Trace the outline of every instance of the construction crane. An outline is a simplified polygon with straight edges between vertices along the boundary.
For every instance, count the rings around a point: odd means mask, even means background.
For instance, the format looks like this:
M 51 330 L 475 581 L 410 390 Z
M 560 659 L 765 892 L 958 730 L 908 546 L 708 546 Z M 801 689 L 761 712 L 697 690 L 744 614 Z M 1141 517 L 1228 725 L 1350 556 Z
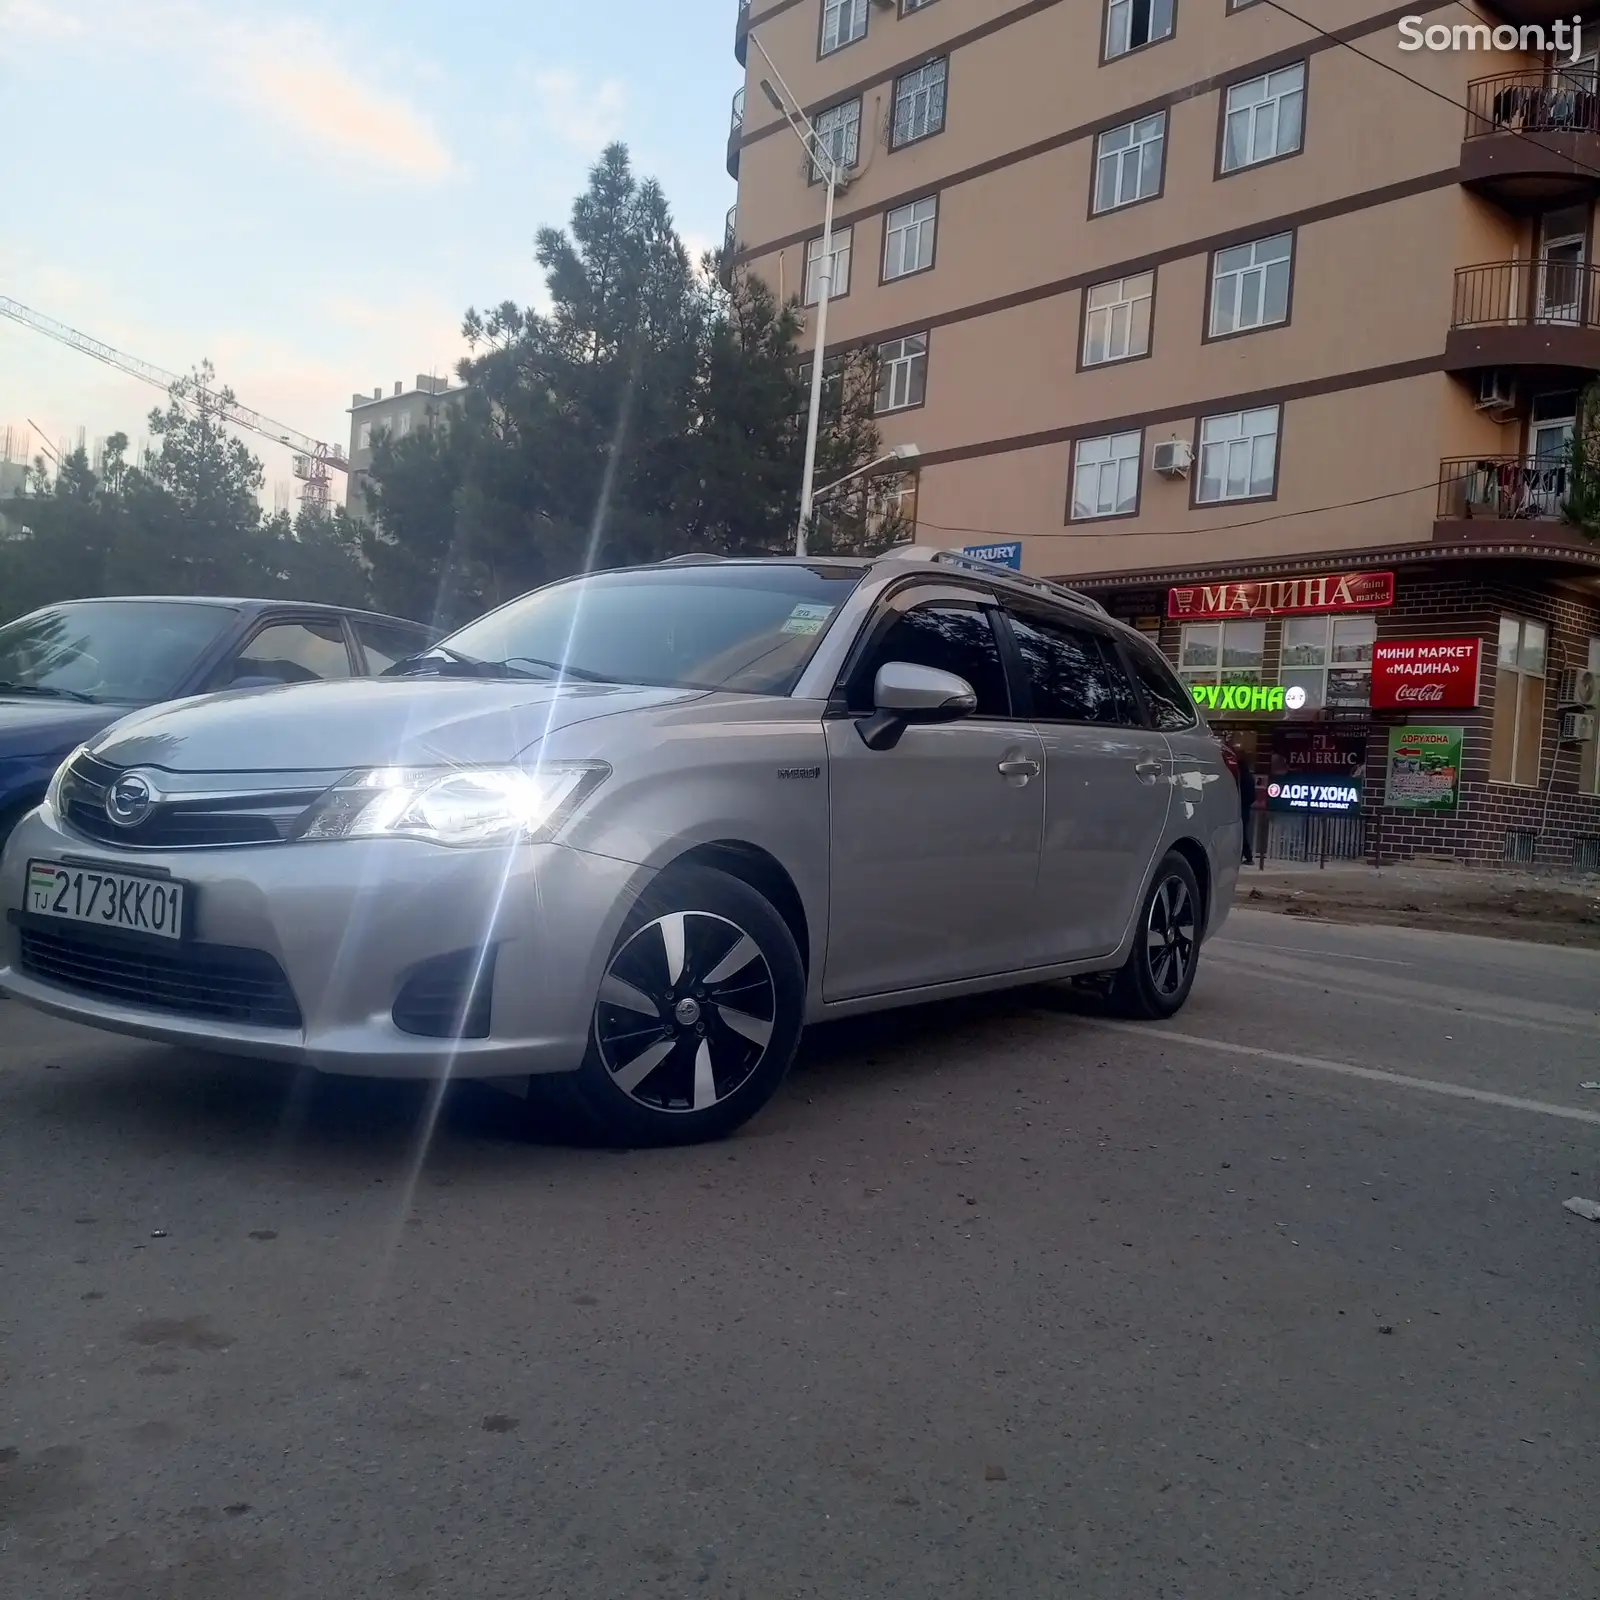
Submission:
M 348 472 L 348 462 L 341 447 L 321 442 L 235 402 L 226 402 L 216 391 L 205 391 L 215 412 L 230 424 L 286 446 L 294 453 L 292 473 L 303 483 L 302 502 L 324 513 L 330 502 L 330 471 Z M 121 371 L 170 393 L 174 385 L 181 381 L 178 376 L 123 352 L 9 298 L 0 295 L 0 314 Z

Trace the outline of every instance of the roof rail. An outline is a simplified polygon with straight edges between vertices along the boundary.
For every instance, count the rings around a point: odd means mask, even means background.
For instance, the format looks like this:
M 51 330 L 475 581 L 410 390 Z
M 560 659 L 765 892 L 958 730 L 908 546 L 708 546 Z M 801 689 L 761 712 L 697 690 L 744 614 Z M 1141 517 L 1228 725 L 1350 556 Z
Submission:
M 993 576 L 997 575 L 1008 581 L 1102 615 L 1106 614 L 1103 606 L 1086 594 L 1049 580 L 1024 574 L 1017 570 L 962 553 L 948 550 L 934 550 L 918 556 L 939 564 L 955 566 Z

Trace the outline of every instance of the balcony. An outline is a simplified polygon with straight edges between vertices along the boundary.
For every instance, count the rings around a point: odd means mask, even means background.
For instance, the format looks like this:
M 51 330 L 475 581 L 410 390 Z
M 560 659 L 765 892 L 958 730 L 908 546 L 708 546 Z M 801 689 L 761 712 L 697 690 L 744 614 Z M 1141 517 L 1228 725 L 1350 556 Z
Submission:
M 1468 85 L 1466 126 L 1461 156 L 1461 183 L 1512 212 L 1533 212 L 1569 203 L 1600 191 L 1600 99 L 1592 79 L 1531 70 L 1474 80 Z
M 1444 370 L 1462 374 L 1503 368 L 1540 384 L 1552 381 L 1581 387 L 1587 375 L 1600 371 L 1600 270 L 1571 259 L 1552 258 L 1484 264 L 1456 270 L 1452 319 L 1445 346 Z
M 1537 24 L 1546 27 L 1563 18 L 1570 19 L 1577 8 L 1568 0 L 1489 0 L 1490 9 L 1506 22 L 1518 27 Z
M 1452 458 L 1441 461 L 1437 511 L 1437 520 L 1450 522 L 1479 520 L 1560 523 L 1570 474 L 1566 460 L 1517 455 Z
M 733 273 L 733 258 L 737 249 L 737 206 L 729 208 L 726 216 L 724 237 L 719 266 L 719 278 L 724 288 L 731 290 Z
M 743 67 L 747 64 L 748 44 L 750 25 L 751 0 L 739 0 L 736 18 L 734 46 L 734 54 L 739 65 Z
M 740 148 L 743 132 L 746 98 L 746 91 L 742 87 L 733 97 L 727 148 L 726 166 L 729 176 L 737 180 L 740 168 Z

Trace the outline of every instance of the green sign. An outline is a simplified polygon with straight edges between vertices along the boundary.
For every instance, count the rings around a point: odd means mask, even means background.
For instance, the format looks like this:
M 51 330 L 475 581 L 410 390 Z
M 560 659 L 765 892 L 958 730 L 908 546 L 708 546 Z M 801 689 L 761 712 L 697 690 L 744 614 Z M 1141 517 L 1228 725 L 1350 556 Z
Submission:
M 1458 808 L 1464 731 L 1461 727 L 1409 726 L 1390 728 L 1386 804 L 1393 808 L 1453 814 Z
M 1254 712 L 1283 712 L 1286 708 L 1286 690 L 1281 686 L 1238 684 L 1226 685 L 1191 683 L 1190 688 L 1196 702 L 1204 709 L 1210 711 Z M 1303 691 L 1300 691 L 1302 705 L 1304 702 Z

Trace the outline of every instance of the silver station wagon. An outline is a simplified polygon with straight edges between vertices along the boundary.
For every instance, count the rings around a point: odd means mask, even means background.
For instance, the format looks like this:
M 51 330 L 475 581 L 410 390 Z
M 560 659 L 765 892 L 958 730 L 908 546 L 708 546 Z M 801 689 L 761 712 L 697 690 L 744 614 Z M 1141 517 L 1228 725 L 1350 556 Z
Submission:
M 1184 1005 L 1204 940 L 1226 917 L 1242 849 L 1239 795 L 1222 750 L 1159 651 L 1084 596 L 948 552 L 904 547 L 878 559 L 680 559 L 557 582 L 503 606 L 377 678 L 216 694 L 130 715 L 71 755 L 8 842 L 0 869 L 0 989 L 42 1011 L 126 1034 L 355 1075 L 512 1080 L 610 1141 L 642 1146 L 726 1135 L 756 1112 L 778 1087 L 808 1022 L 1016 985 L 1098 975 L 1121 1014 L 1162 1019 Z

